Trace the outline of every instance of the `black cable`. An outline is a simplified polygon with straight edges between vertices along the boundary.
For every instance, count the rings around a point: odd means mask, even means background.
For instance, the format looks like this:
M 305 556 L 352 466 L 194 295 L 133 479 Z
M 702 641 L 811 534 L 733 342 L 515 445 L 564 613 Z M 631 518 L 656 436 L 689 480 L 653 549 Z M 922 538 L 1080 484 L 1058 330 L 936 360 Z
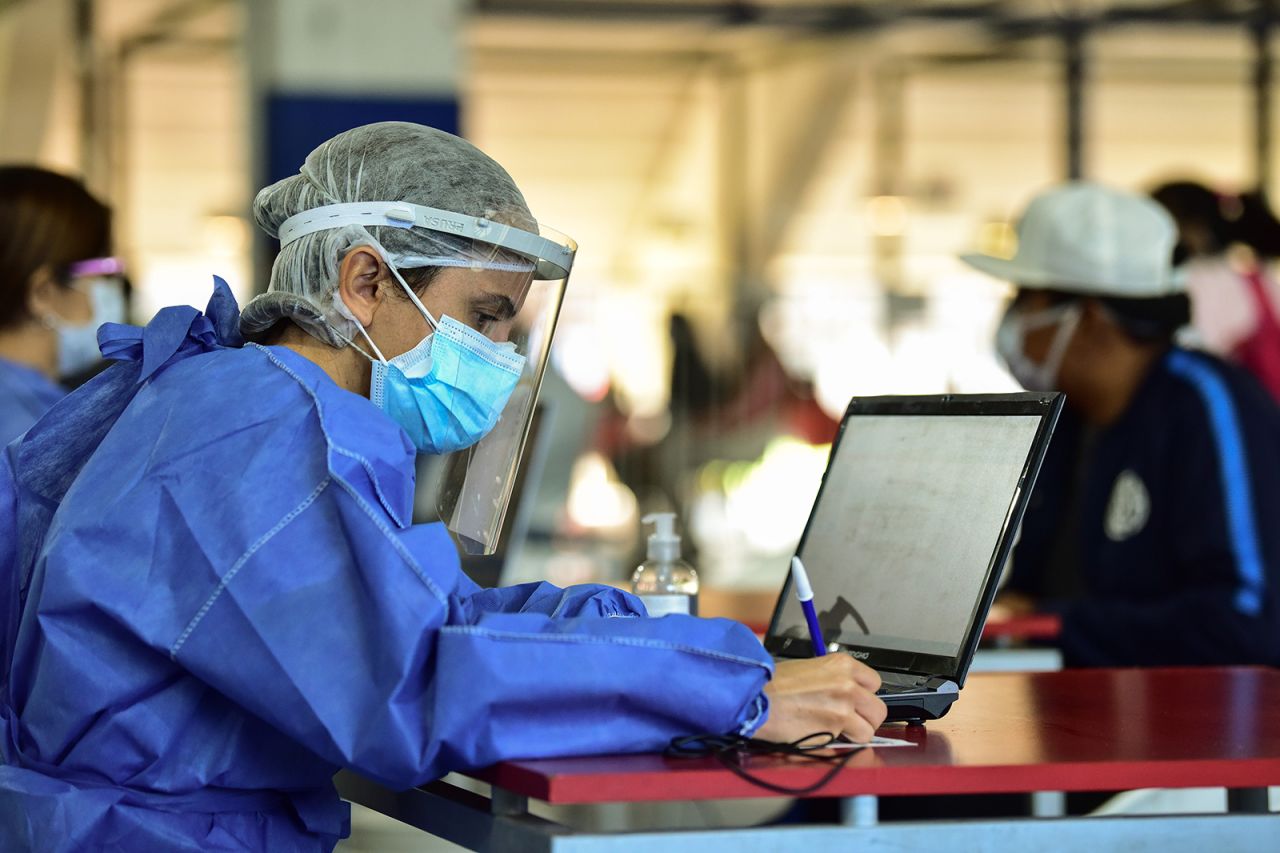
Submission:
M 817 732 L 788 743 L 775 742 L 734 735 L 717 735 L 707 734 L 678 737 L 671 740 L 664 754 L 673 758 L 697 758 L 714 757 L 725 767 L 747 782 L 774 793 L 801 796 L 816 792 L 830 782 L 846 765 L 858 750 L 846 749 L 834 754 L 815 754 L 838 742 L 837 736 L 829 732 Z M 742 763 L 743 758 L 752 756 L 786 756 L 802 758 L 807 761 L 831 765 L 830 769 L 814 784 L 794 788 L 776 784 L 759 777 L 745 768 Z

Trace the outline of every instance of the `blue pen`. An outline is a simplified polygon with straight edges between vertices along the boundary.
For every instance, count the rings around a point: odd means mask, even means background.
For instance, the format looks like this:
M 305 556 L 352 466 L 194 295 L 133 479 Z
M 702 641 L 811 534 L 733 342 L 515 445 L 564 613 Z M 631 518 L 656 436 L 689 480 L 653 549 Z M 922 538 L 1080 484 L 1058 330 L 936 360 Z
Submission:
M 798 556 L 793 556 L 791 563 L 791 569 L 795 585 L 795 592 L 805 616 L 807 622 L 815 656 L 822 656 L 826 655 L 825 643 L 813 603 L 813 592 L 802 562 Z

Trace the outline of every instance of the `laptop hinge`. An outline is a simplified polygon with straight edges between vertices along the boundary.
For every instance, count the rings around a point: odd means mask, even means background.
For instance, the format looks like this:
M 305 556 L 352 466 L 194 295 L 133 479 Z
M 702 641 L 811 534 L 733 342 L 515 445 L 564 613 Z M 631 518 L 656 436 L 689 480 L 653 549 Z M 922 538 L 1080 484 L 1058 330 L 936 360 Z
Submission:
M 947 692 L 959 689 L 952 680 L 941 676 L 930 676 L 918 674 L 882 671 L 881 674 L 883 683 L 891 685 L 918 688 L 928 690 Z

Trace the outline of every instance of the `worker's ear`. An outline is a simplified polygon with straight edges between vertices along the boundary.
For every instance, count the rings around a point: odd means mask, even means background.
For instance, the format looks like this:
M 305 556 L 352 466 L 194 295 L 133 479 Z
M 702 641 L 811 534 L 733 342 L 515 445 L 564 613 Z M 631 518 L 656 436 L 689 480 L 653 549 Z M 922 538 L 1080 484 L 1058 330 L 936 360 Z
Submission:
M 27 284 L 26 297 L 26 309 L 30 317 L 40 321 L 57 314 L 58 290 L 59 286 L 53 275 L 52 270 L 48 265 L 41 265 L 31 275 Z
M 366 244 L 352 248 L 341 261 L 338 276 L 338 294 L 354 317 L 366 328 L 372 324 L 378 309 L 386 298 L 387 290 L 385 285 L 388 277 L 385 264 L 376 249 Z

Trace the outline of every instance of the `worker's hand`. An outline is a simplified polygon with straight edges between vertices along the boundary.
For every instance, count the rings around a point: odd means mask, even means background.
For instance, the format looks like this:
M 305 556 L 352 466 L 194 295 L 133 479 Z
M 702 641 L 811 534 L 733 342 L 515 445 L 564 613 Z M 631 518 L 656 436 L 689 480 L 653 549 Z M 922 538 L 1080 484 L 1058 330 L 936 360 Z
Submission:
M 816 732 L 831 732 L 857 742 L 867 742 L 886 717 L 887 709 L 883 701 L 874 694 L 881 684 L 880 674 L 846 654 L 835 653 L 820 657 L 778 662 L 773 679 L 764 688 L 770 707 L 768 721 L 754 734 L 757 738 L 781 742 L 790 742 Z
M 1036 605 L 1033 599 L 1019 592 L 1006 590 L 999 593 L 988 614 L 987 621 L 992 623 L 1008 621 L 1012 619 L 1029 615 L 1036 611 Z

